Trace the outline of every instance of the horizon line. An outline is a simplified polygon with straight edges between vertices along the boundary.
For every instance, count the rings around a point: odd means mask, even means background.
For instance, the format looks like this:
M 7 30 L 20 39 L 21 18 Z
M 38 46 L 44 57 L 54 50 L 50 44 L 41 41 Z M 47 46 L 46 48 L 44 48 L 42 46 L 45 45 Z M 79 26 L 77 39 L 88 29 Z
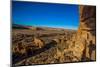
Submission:
M 54 26 L 42 25 L 33 25 L 21 24 L 17 24 L 20 25 L 28 26 L 35 27 L 47 27 L 54 28 L 67 29 L 78 30 L 78 27 L 72 26 L 66 26 L 68 25 L 64 26 Z M 11 24 L 15 24 L 17 23 L 13 23 Z

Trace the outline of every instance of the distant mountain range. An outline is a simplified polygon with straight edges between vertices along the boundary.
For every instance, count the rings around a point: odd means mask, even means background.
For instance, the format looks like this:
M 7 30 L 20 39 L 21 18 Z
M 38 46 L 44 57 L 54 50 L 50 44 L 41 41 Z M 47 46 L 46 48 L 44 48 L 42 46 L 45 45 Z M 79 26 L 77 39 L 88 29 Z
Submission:
M 45 27 L 36 27 L 24 25 L 16 24 L 12 24 L 12 28 L 15 29 L 30 29 L 43 30 L 65 30 L 61 28 L 57 28 Z
M 17 24 L 12 24 L 12 28 L 15 29 L 28 29 L 33 26 L 28 26 Z
M 57 31 L 66 30 L 70 30 L 72 29 L 67 29 L 57 28 L 47 27 L 43 27 L 39 26 L 41 27 L 32 26 L 24 25 L 16 24 L 12 24 L 12 28 L 15 29 L 26 29 L 39 30 L 59 30 Z M 72 31 L 74 31 L 73 29 Z

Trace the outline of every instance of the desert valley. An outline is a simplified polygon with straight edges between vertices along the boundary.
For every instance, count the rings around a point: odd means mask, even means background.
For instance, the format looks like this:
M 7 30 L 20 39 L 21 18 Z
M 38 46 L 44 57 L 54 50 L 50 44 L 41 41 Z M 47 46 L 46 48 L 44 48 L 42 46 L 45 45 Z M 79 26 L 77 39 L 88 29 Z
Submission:
M 43 27 L 38 27 L 24 26 L 16 24 L 13 24 L 12 27 L 12 62 L 13 60 L 12 64 L 15 66 L 20 65 L 29 65 L 44 64 L 48 64 L 61 63 L 70 62 L 91 61 L 95 61 L 96 59 L 96 15 L 95 10 L 96 10 L 95 6 L 79 6 L 80 10 L 79 9 L 80 15 L 80 24 L 78 30 L 64 29 L 57 28 Z

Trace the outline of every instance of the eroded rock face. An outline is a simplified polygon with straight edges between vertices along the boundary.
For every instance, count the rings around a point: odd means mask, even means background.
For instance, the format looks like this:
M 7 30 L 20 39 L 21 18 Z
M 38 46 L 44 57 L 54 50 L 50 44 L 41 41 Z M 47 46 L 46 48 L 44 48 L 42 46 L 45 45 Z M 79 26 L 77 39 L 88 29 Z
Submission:
M 13 43 L 15 44 L 14 46 L 13 44 L 13 53 L 17 53 L 15 54 L 15 58 L 17 54 L 19 59 L 20 57 L 20 53 L 23 58 L 22 54 L 23 55 L 26 56 L 24 59 L 17 63 L 16 61 L 15 65 L 25 65 L 38 64 L 42 64 L 59 63 L 70 62 L 85 61 L 89 61 L 94 60 L 92 61 L 96 60 L 96 40 L 95 42 L 96 38 L 96 7 L 94 6 L 79 6 L 80 18 L 80 24 L 78 30 L 74 32 L 69 32 L 66 36 L 65 34 L 63 35 L 59 35 L 55 37 L 54 38 L 55 34 L 52 35 L 54 36 L 50 36 L 53 34 L 40 34 L 40 36 L 46 37 L 48 38 L 48 36 L 53 37 L 51 38 L 42 40 L 43 39 L 34 37 L 36 35 L 19 35 L 19 34 L 13 39 L 15 39 Z M 22 42 L 21 44 L 20 41 Z M 45 42 L 48 41 L 47 43 Z M 20 43 L 18 43 L 17 42 L 18 42 Z M 16 44 L 17 43 L 17 44 L 16 46 Z
M 36 45 L 34 46 L 39 46 L 37 47 L 42 48 L 44 45 L 44 41 L 40 40 L 42 39 L 34 38 L 34 42 L 32 42 Z
M 81 6 L 79 7 L 80 13 L 80 25 L 75 38 L 76 38 L 75 43 L 75 47 L 73 47 L 73 52 L 75 56 L 79 58 L 80 61 L 95 60 L 96 60 L 96 53 L 95 55 L 96 51 L 96 40 L 95 42 L 96 38 L 95 40 L 96 36 L 96 7 L 94 6 Z

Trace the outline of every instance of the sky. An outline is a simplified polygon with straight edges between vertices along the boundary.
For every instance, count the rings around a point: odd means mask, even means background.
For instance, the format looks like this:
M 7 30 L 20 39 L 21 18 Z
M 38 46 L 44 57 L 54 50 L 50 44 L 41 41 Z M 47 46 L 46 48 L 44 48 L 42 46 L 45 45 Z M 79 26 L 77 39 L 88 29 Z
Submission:
M 77 29 L 79 25 L 79 10 L 78 5 L 66 4 L 49 3 L 45 3 L 33 2 L 17 1 L 13 1 L 12 4 L 12 22 L 15 24 L 27 25 L 32 26 L 48 27 L 58 28 L 71 29 Z

